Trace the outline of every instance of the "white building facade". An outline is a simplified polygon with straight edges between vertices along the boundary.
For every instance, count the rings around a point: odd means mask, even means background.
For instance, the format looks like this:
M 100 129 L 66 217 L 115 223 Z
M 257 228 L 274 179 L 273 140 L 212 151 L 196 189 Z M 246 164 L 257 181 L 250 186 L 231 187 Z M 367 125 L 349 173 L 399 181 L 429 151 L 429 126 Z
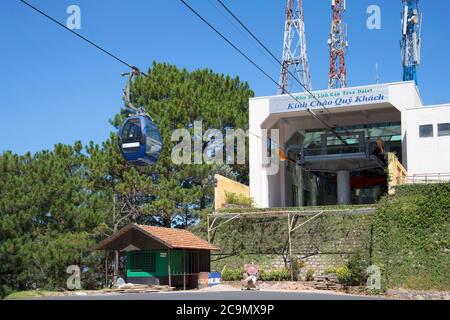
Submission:
M 254 98 L 250 100 L 249 112 L 250 178 L 250 193 L 257 206 L 262 208 L 346 204 L 363 204 L 376 202 L 387 189 L 386 163 L 383 154 L 394 151 L 410 175 L 450 174 L 450 105 L 424 106 L 414 81 L 386 84 L 314 92 L 314 97 L 307 94 L 296 94 L 294 99 L 288 95 Z

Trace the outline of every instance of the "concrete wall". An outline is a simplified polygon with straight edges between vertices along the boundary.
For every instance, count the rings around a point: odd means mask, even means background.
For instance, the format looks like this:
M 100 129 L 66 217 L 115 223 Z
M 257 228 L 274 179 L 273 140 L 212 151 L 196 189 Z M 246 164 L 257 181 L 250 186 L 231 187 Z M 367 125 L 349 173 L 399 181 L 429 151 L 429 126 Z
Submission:
M 249 172 L 250 184 L 250 196 L 254 199 L 256 207 L 269 207 L 269 190 L 268 192 L 269 184 L 266 166 L 263 166 L 262 160 L 263 154 L 266 150 L 266 142 L 262 140 L 263 134 L 261 125 L 269 115 L 269 100 L 261 98 L 259 99 L 251 99 L 249 106 L 249 116 L 250 120 L 249 127 L 249 160 L 250 168 Z M 273 188 L 273 182 L 271 181 L 271 185 Z
M 249 187 L 220 175 L 215 175 L 216 185 L 215 189 L 214 202 L 214 206 L 216 210 L 222 208 L 226 203 L 226 193 L 233 193 L 239 195 L 243 195 L 250 198 L 250 192 Z
M 301 260 L 304 264 L 303 268 L 300 269 L 300 276 L 304 279 L 308 270 L 313 269 L 316 276 L 318 275 L 325 274 L 325 272 L 328 268 L 339 267 L 346 265 L 351 254 L 335 253 L 328 253 L 326 254 L 318 254 L 306 257 L 296 256 L 297 259 Z M 279 256 L 268 263 L 263 267 L 266 269 L 282 269 L 288 267 L 285 262 L 283 256 Z
M 406 125 L 407 129 L 406 140 L 406 144 L 408 157 L 407 166 L 408 175 L 450 173 L 450 136 L 438 137 L 438 124 L 445 123 L 450 123 L 450 104 L 438 106 L 426 107 L 406 110 Z M 432 124 L 434 136 L 429 138 L 419 138 L 419 126 Z

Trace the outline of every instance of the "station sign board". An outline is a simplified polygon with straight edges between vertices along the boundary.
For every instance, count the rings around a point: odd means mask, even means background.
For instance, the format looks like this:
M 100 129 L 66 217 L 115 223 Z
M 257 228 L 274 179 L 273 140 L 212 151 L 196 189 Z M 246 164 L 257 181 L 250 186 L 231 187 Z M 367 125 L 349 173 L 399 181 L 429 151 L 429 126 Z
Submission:
M 372 86 L 338 89 L 313 92 L 314 96 L 308 93 L 294 94 L 295 100 L 290 95 L 277 96 L 270 98 L 270 114 L 280 113 L 284 113 L 300 111 L 310 109 L 322 109 L 324 105 L 328 109 L 334 108 L 384 103 L 389 102 L 389 88 L 386 84 L 382 86 Z

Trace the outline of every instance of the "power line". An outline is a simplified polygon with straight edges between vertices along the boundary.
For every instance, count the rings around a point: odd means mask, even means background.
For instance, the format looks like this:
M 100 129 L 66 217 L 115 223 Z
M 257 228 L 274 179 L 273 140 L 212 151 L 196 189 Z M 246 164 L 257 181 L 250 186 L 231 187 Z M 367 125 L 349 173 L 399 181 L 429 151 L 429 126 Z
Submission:
M 202 16 L 184 0 L 180 0 L 184 5 L 200 19 L 206 24 L 225 41 L 240 54 L 255 67 L 262 73 L 270 80 L 275 83 L 278 87 L 282 88 L 281 87 L 278 82 L 274 79 L 255 62 L 232 42 L 222 33 L 218 30 L 209 22 Z M 313 114 L 314 117 L 323 124 L 329 129 L 334 130 L 334 129 L 321 119 L 316 116 L 312 111 L 308 109 L 307 111 Z M 288 95 L 298 103 L 297 97 L 296 99 L 292 94 L 288 92 Z
M 118 57 L 109 51 L 103 48 L 80 34 L 69 28 L 65 25 L 41 10 L 32 5 L 26 1 L 24 0 L 20 0 L 21 2 L 53 22 L 70 32 L 83 40 L 96 48 L 102 52 L 106 54 L 120 63 L 126 66 L 131 69 L 136 70 L 143 75 L 145 75 L 146 74 L 142 72 L 134 66 L 128 63 L 122 59 Z
M 124 60 L 115 55 L 109 51 L 105 49 L 78 33 L 72 30 L 46 13 L 32 5 L 24 0 L 20 0 L 21 2 L 61 27 L 75 35 L 81 39 L 122 64 L 133 70 L 137 71 L 143 75 L 147 75 L 142 72 L 136 67 L 128 63 Z M 188 8 L 199 18 L 205 23 L 214 31 L 224 40 L 237 51 L 247 60 L 262 73 L 279 87 L 279 83 L 275 80 L 257 64 L 248 56 L 234 44 L 229 40 L 218 30 L 204 18 L 188 4 L 183 0 L 179 0 Z M 336 131 L 324 121 L 317 116 L 312 110 L 308 109 L 307 110 L 313 117 L 320 122 L 332 132 L 336 134 L 338 138 L 341 139 Z M 292 94 L 288 92 L 288 95 L 297 102 L 299 101 Z M 317 101 L 322 104 L 319 100 Z M 315 97 L 311 94 L 315 99 Z
M 204 18 L 194 9 L 187 3 L 183 0 L 180 0 L 184 5 L 206 24 L 225 41 L 255 67 L 269 79 L 277 85 L 278 85 L 278 82 L 276 81 L 266 72 L 247 55 L 241 50 L 224 35 L 218 30 L 210 23 Z M 295 97 L 293 97 L 296 101 Z
M 115 55 L 105 49 L 104 49 L 90 40 L 76 32 L 70 29 L 66 26 L 49 15 L 41 10 L 35 7 L 29 3 L 23 0 L 20 0 L 21 2 L 40 14 L 47 18 L 53 22 L 67 30 L 75 35 L 93 46 L 114 59 L 122 64 L 123 64 L 132 69 L 132 72 L 137 72 L 145 76 L 147 75 L 143 72 L 142 72 L 136 67 L 119 58 Z M 262 138 L 252 133 L 255 136 L 263 140 Z M 265 73 L 261 68 L 260 70 L 261 72 Z M 124 74 L 122 75 L 126 75 L 128 74 Z M 234 48 L 237 49 L 238 51 L 238 48 Z M 265 75 L 269 76 L 268 74 Z
M 293 77 L 293 79 L 301 85 L 307 93 L 309 93 L 319 104 L 322 107 L 329 113 L 331 113 L 329 109 L 304 85 L 290 70 L 283 65 L 283 64 L 263 42 L 242 22 L 242 20 L 237 17 L 221 0 L 217 0 L 222 7 L 249 33 L 264 49 L 273 59 L 277 61 L 277 63 Z
M 218 30 L 192 7 L 184 0 L 180 0 L 185 6 L 201 20 L 207 25 L 225 41 L 255 67 L 280 88 L 281 88 L 280 84 L 266 72 L 255 62 L 224 35 Z M 348 144 L 345 139 L 341 138 L 334 128 L 329 125 L 323 120 L 318 117 L 310 108 L 306 109 L 313 117 L 324 125 L 331 132 L 336 135 L 337 138 L 341 140 L 344 144 Z M 294 101 L 298 102 L 297 98 L 293 96 L 290 92 L 286 92 Z
M 269 58 L 265 52 L 256 44 L 252 40 L 235 22 L 231 19 L 213 2 L 215 0 L 208 0 L 208 2 L 223 18 L 227 20 L 229 24 L 233 26 L 233 28 L 237 31 L 256 49 L 260 52 L 262 56 L 267 59 L 267 61 L 271 63 L 272 65 L 277 66 L 277 65 L 273 60 Z

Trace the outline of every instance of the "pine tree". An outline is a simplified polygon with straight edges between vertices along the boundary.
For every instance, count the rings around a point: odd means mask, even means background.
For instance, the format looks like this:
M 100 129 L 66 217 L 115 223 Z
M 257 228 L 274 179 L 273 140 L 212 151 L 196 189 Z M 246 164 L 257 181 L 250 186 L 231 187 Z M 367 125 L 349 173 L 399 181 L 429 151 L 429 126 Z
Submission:
M 143 192 L 133 204 L 138 206 L 137 210 L 144 213 L 137 216 L 137 222 L 166 226 L 187 227 L 197 220 L 198 214 L 211 206 L 214 186 L 213 175 L 219 172 L 226 173 L 243 182 L 248 181 L 248 169 L 246 165 L 176 165 L 172 162 L 171 155 L 175 142 L 170 141 L 174 130 L 182 128 L 190 130 L 193 137 L 194 121 L 203 121 L 203 132 L 209 129 L 219 129 L 225 134 L 225 129 L 232 128 L 247 130 L 248 126 L 248 99 L 254 95 L 248 85 L 237 78 L 216 74 L 209 70 L 200 70 L 189 72 L 171 65 L 154 63 L 147 76 L 137 78 L 132 87 L 135 105 L 143 106 L 160 128 L 164 146 L 162 156 L 156 165 L 148 168 L 135 168 L 123 162 L 117 166 L 123 169 L 120 192 L 122 196 L 136 189 Z M 126 117 L 127 112 L 124 108 L 112 122 L 117 128 Z
M 7 151 L 0 156 L 0 296 L 4 296 L 9 290 L 27 290 L 35 288 L 65 288 L 67 278 L 66 267 L 77 264 L 82 269 L 82 288 L 94 288 L 102 285 L 104 277 L 104 256 L 91 250 L 93 245 L 131 222 L 171 227 L 187 228 L 199 222 L 200 214 L 209 211 L 212 205 L 215 173 L 219 173 L 243 182 L 248 181 L 247 165 L 175 165 L 170 158 L 174 144 L 171 140 L 173 130 L 180 128 L 192 129 L 195 121 L 203 120 L 203 130 L 234 128 L 246 129 L 248 125 L 248 100 L 253 94 L 247 83 L 207 70 L 188 71 L 171 65 L 154 63 L 147 77 L 139 77 L 131 87 L 137 104 L 144 106 L 161 130 L 165 148 L 159 162 L 152 167 L 135 167 L 125 162 L 120 153 L 116 133 L 111 133 L 110 137 L 100 145 L 91 142 L 84 148 L 79 141 L 72 146 L 59 144 L 53 150 L 20 156 Z M 117 129 L 126 117 L 124 109 L 111 122 Z

